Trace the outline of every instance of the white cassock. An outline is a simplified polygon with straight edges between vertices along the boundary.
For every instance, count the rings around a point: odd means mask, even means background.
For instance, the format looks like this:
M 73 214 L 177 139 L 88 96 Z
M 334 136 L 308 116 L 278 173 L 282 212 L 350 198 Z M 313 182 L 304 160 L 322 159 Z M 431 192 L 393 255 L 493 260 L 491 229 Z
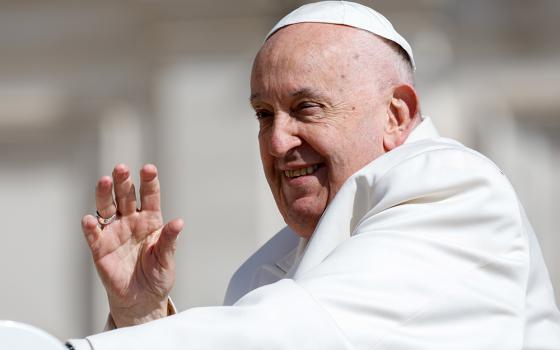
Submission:
M 113 350 L 228 349 L 299 349 L 436 350 L 521 349 L 560 350 L 560 314 L 554 300 L 553 291 L 537 240 L 511 185 L 498 168 L 484 156 L 452 140 L 439 137 L 428 117 L 414 131 L 405 144 L 375 160 L 348 179 L 326 210 L 309 242 L 302 241 L 289 229 L 282 230 L 245 263 L 233 277 L 226 298 L 226 306 L 194 308 L 166 318 L 138 326 L 114 330 L 72 342 L 77 349 Z

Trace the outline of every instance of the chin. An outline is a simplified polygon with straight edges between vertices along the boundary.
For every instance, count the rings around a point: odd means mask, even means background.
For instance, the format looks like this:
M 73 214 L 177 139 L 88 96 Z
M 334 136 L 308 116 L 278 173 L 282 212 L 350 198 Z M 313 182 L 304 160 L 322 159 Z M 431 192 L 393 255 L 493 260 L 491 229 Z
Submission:
M 297 208 L 291 208 L 288 212 L 288 217 L 285 217 L 285 220 L 288 226 L 302 238 L 310 238 L 315 230 L 315 229 L 324 210 L 324 208 L 321 210 L 316 209 L 311 211 L 309 207 L 306 211 L 298 210 L 294 210 Z

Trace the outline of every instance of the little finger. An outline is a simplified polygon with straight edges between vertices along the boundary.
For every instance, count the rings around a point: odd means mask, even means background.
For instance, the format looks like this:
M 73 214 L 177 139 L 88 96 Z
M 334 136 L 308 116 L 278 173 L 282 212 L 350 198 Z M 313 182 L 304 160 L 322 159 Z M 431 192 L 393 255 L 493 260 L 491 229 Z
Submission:
M 95 243 L 101 236 L 101 230 L 95 217 L 91 215 L 87 215 L 82 218 L 81 225 L 84 236 L 88 244 L 92 250 Z
M 111 178 L 112 177 L 104 176 L 98 181 L 96 188 L 96 208 L 99 215 L 104 218 L 109 218 L 117 213 L 117 209 L 114 203 L 113 194 L 112 192 L 113 182 Z

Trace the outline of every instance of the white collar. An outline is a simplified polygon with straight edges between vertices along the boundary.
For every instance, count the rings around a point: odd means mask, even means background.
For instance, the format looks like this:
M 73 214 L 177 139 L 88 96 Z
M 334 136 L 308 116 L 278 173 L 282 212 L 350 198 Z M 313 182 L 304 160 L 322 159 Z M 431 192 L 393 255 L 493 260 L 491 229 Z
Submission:
M 301 237 L 298 246 L 286 256 L 275 264 L 287 273 L 287 277 L 291 277 L 295 274 L 299 264 L 305 253 L 308 244 L 308 240 Z M 425 139 L 436 138 L 440 136 L 434 124 L 429 116 L 421 116 L 421 123 L 416 126 L 405 141 L 404 144 L 408 144 Z M 330 237 L 326 239 L 336 241 L 337 237 Z M 371 166 L 370 163 L 365 167 Z M 363 168 L 356 172 L 359 173 Z
M 403 144 L 406 144 L 425 139 L 432 138 L 440 136 L 431 119 L 429 116 L 421 116 L 422 120 L 420 124 L 415 127 Z
M 350 237 L 359 220 L 362 216 L 360 212 L 368 209 L 368 204 L 357 210 L 356 196 L 358 192 L 364 195 L 358 188 L 373 186 L 376 178 L 381 176 L 394 163 L 400 161 L 402 151 L 394 153 L 391 151 L 376 159 L 355 173 L 348 179 L 325 210 L 314 233 L 308 242 L 301 239 L 297 252 L 293 260 L 293 264 L 285 277 L 296 277 L 313 267 L 320 261 L 341 242 Z M 414 128 L 405 142 L 398 149 L 406 144 L 406 148 L 416 148 L 423 149 L 422 145 L 411 145 L 417 141 L 438 138 L 439 134 L 433 123 L 429 117 L 423 115 L 421 123 Z

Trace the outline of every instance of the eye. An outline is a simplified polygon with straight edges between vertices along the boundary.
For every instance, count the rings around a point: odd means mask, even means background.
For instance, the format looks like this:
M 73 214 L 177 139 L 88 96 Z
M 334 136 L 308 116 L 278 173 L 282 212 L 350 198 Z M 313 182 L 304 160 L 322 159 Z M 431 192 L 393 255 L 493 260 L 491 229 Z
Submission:
M 315 117 L 321 115 L 323 105 L 319 103 L 315 102 L 308 101 L 304 101 L 302 102 L 297 104 L 295 108 L 292 111 L 292 112 L 294 116 L 298 116 L 302 118 L 307 117 Z
M 321 107 L 321 105 L 317 103 L 306 101 L 299 104 L 298 105 L 298 110 L 310 109 L 313 108 L 317 107 Z
M 256 109 L 255 112 L 256 119 L 260 121 L 269 117 L 273 116 L 273 113 L 267 110 L 261 109 Z

